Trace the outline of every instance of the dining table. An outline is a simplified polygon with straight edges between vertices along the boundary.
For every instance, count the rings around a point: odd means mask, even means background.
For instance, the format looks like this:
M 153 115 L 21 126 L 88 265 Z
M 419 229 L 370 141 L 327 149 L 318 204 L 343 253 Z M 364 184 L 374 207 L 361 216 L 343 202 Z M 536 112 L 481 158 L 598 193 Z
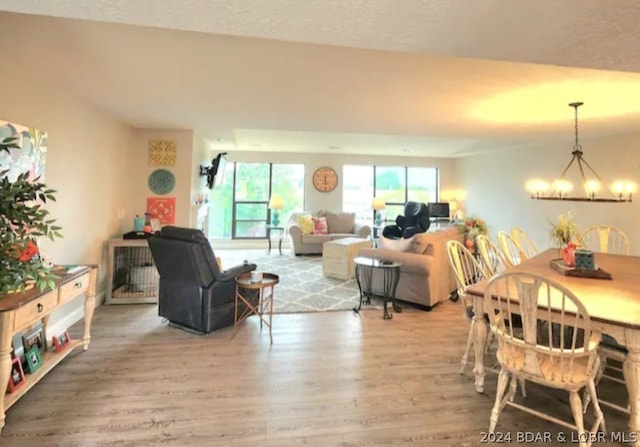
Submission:
M 592 329 L 611 336 L 628 351 L 623 367 L 623 373 L 629 397 L 630 416 L 629 429 L 640 434 L 640 257 L 595 252 L 594 257 L 597 268 L 610 274 L 610 279 L 573 276 L 564 274 L 553 268 L 551 263 L 561 257 L 558 249 L 553 248 L 542 252 L 505 271 L 512 272 L 524 272 L 536 274 L 553 281 L 569 290 L 582 302 L 590 317 Z M 467 287 L 466 292 L 467 299 L 473 302 L 475 324 L 473 331 L 473 341 L 475 357 L 474 373 L 475 377 L 474 385 L 478 393 L 483 393 L 485 377 L 484 351 L 488 330 L 488 325 L 484 317 L 489 307 L 485 297 L 485 289 L 490 278 L 485 278 Z M 634 444 L 640 447 L 640 440 Z

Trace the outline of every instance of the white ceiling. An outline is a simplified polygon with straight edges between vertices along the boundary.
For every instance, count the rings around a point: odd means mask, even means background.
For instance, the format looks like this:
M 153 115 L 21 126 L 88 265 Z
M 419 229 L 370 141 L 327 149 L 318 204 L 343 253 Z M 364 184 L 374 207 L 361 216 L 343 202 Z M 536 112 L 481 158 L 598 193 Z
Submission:
M 602 0 L 358 0 L 231 0 L 130 0 L 74 1 L 0 0 L 0 10 L 39 15 L 0 13 L 0 52 L 11 55 L 12 68 L 63 88 L 137 127 L 189 128 L 214 141 L 244 150 L 270 150 L 394 154 L 406 156 L 455 156 L 522 146 L 542 141 L 568 141 L 572 139 L 573 113 L 566 103 L 578 100 L 586 102 L 580 113 L 582 138 L 637 130 L 640 119 L 640 61 L 637 50 L 640 3 L 633 0 L 606 1 Z

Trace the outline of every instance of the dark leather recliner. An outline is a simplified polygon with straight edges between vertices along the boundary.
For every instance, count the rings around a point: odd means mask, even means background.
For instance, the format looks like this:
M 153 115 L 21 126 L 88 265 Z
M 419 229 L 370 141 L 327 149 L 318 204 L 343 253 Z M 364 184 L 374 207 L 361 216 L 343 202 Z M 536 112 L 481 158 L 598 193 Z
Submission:
M 241 265 L 220 272 L 213 250 L 203 232 L 195 229 L 167 226 L 147 240 L 160 276 L 159 293 L 159 315 L 169 320 L 170 324 L 184 328 L 189 328 L 202 333 L 208 333 L 220 328 L 232 325 L 234 321 L 235 277 L 240 274 L 257 269 L 255 264 Z M 243 303 L 239 303 L 239 315 L 243 312 L 247 306 Z M 256 293 L 254 305 L 259 300 Z
M 430 226 L 430 218 L 428 208 L 425 203 L 409 201 L 405 204 L 404 215 L 398 215 L 395 221 L 397 225 L 392 225 L 386 226 L 383 230 L 383 237 L 394 239 L 405 238 L 409 238 L 418 233 L 426 232 Z

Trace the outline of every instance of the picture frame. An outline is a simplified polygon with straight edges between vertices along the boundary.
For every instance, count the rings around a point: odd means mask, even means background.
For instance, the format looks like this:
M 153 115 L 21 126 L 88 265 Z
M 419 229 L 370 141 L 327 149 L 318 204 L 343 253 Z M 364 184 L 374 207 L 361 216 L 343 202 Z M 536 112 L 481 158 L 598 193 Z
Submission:
M 25 355 L 26 359 L 26 368 L 29 373 L 33 373 L 39 369 L 42 365 L 42 359 L 41 354 L 37 346 L 35 344 L 31 349 L 27 351 Z
M 12 336 L 12 357 L 20 359 L 21 362 L 23 362 L 25 357 L 24 354 L 24 347 L 22 339 L 22 334 L 23 333 L 19 332 Z
M 22 338 L 23 347 L 25 352 L 29 352 L 35 345 L 41 353 L 45 353 L 47 348 L 46 341 L 46 337 L 42 323 L 39 324 L 27 332 L 23 333 Z
M 70 340 L 71 340 L 67 330 L 66 332 L 66 330 L 57 336 L 54 336 L 52 339 L 54 348 L 56 352 L 60 352 L 68 348 Z
M 149 221 L 151 228 L 153 233 L 154 233 L 161 230 L 161 226 L 160 219 L 154 218 L 149 219 Z
M 12 360 L 11 367 L 11 372 L 8 384 L 8 390 L 11 394 L 24 385 L 26 382 L 24 371 L 19 357 L 17 357 Z

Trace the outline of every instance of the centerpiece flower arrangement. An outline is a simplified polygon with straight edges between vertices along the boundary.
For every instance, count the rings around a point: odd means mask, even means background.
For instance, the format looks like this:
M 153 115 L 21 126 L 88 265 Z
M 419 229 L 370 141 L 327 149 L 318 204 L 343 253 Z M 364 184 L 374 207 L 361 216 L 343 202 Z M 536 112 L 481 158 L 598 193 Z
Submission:
M 32 283 L 41 290 L 55 287 L 53 280 L 57 277 L 52 273 L 52 269 L 40 255 L 36 238 L 43 237 L 53 240 L 57 237 L 62 237 L 60 233 L 61 227 L 54 225 L 56 219 L 51 219 L 47 210 L 42 207 L 49 200 L 55 201 L 54 190 L 46 188 L 44 183 L 28 181 L 28 172 L 20 174 L 14 181 L 10 181 L 7 175 L 8 171 L 4 170 L 0 172 L 0 296 L 13 292 L 22 291 Z M 17 138 L 9 137 L 0 141 L 0 155 L 4 152 L 10 155 L 10 149 L 20 149 L 16 142 Z
M 575 264 L 575 250 L 580 244 L 579 230 L 573 219 L 575 214 L 574 211 L 570 211 L 565 214 L 558 216 L 556 223 L 551 223 L 550 234 L 556 246 L 560 248 L 563 259 L 568 266 L 571 267 Z
M 462 221 L 462 223 L 458 225 L 459 230 L 464 233 L 464 244 L 471 252 L 476 253 L 477 251 L 476 237 L 481 234 L 485 235 L 489 232 L 487 226 L 484 220 L 474 216 L 470 216 Z

